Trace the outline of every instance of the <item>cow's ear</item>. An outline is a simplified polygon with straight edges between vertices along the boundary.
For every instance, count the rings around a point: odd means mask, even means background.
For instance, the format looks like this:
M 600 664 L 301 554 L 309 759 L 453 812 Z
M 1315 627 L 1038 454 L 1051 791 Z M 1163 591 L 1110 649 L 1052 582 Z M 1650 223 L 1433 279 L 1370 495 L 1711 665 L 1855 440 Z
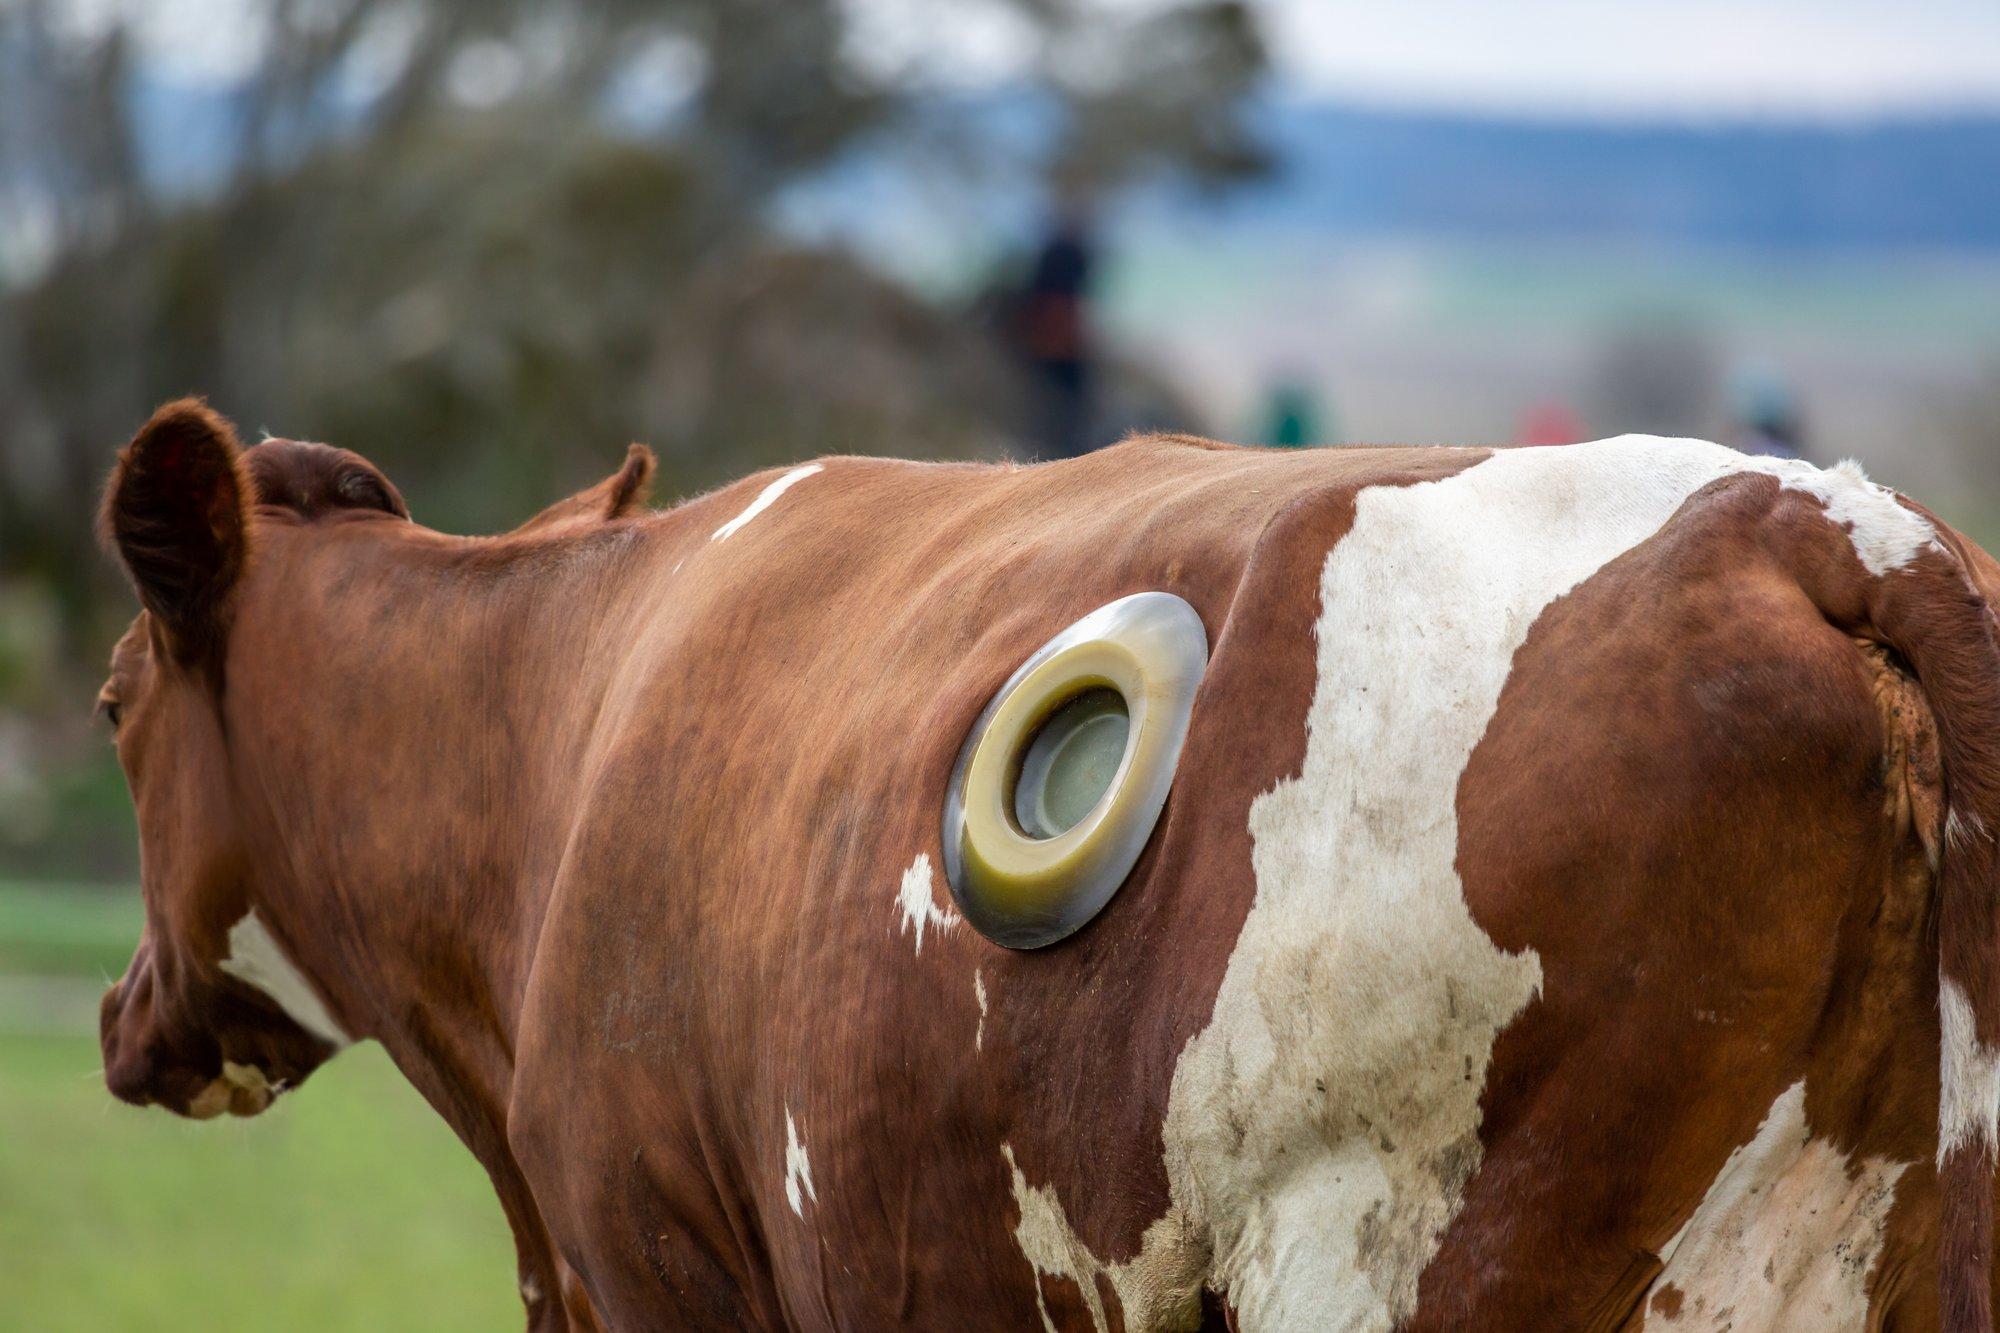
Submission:
M 232 426 L 198 399 L 188 398 L 161 406 L 120 455 L 107 488 L 100 520 L 101 532 L 128 570 L 143 604 L 163 625 L 173 646 L 184 655 L 196 656 L 218 643 L 225 628 L 228 600 L 246 562 L 251 488 Z
M 515 530 L 517 534 L 550 532 L 565 528 L 593 524 L 629 516 L 642 510 L 646 502 L 656 467 L 655 455 L 645 445 L 634 443 L 629 446 L 625 461 L 618 471 L 600 482 L 546 508 Z

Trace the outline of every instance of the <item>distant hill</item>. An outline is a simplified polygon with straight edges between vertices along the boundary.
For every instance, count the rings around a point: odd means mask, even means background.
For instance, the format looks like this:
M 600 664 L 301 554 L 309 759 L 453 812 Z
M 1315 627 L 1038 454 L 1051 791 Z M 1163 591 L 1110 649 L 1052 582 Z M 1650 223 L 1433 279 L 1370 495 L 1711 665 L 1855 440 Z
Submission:
M 1276 178 L 1210 202 L 1161 191 L 1136 204 L 1131 215 L 1141 224 L 1195 220 L 1341 236 L 1712 245 L 1779 250 L 1946 250 L 2000 253 L 2000 109 L 1874 120 L 1623 121 L 1501 118 L 1471 114 L 1392 110 L 1273 96 L 1252 109 L 1281 165 Z M 168 194 L 199 195 L 221 178 L 232 150 L 239 92 L 142 78 L 135 93 L 142 110 L 140 156 L 150 182 Z M 794 195 L 828 230 L 850 234 L 898 227 L 938 185 L 936 161 L 912 162 L 888 142 L 860 145 L 823 178 Z M 1030 160 L 1054 128 L 1050 109 L 1021 94 L 1003 92 L 939 104 L 938 113 L 996 149 L 1001 161 Z M 1024 221 L 1033 211 L 1024 185 L 1001 171 L 962 193 L 990 200 L 987 221 Z M 33 125 L 7 94 L 6 66 L 22 54 L 0 46 L 0 132 L 10 120 Z M 352 106 L 321 108 L 330 126 L 359 112 Z M 622 107 L 619 119 L 641 122 L 657 112 Z
M 2000 111 L 1871 122 L 1632 122 L 1509 120 L 1307 103 L 1273 103 L 1259 112 L 1283 168 L 1275 180 L 1232 196 L 1218 207 L 1233 222 L 1293 229 L 1484 239 L 1584 239 L 1615 242 L 1716 244 L 1789 250 L 1862 248 L 2000 250 Z M 1146 211 L 1178 212 L 1187 206 L 1160 200 Z

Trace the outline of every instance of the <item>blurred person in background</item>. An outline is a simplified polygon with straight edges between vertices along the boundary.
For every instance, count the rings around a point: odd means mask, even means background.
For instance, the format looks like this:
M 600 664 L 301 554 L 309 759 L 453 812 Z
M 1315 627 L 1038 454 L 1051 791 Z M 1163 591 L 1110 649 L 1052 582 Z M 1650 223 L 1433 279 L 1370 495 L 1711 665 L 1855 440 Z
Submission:
M 1790 385 L 1774 367 L 1754 360 L 1739 366 L 1732 379 L 1730 398 L 1732 418 L 1729 443 L 1743 453 L 1792 458 L 1806 457 L 1803 418 Z
M 1102 441 L 1092 439 L 1096 372 L 1089 313 L 1098 246 L 1090 210 L 1082 191 L 1065 189 L 1030 264 L 1013 313 L 1012 331 L 1021 355 L 1030 370 L 1039 403 L 1034 444 L 1038 458 L 1055 459 L 1078 456 Z
M 829 0 L 679 0 L 671 5 L 485 4 L 470 0 L 164 0 L 0 5 L 0 462 L 0 870 L 61 880 L 124 880 L 136 870 L 124 828 L 122 777 L 89 720 L 89 692 L 130 614 L 128 589 L 94 550 L 91 518 L 111 451 L 161 399 L 196 389 L 257 425 L 368 449 L 437 527 L 488 532 L 517 521 L 553 489 L 593 476 L 607 441 L 644 440 L 659 453 L 661 494 L 692 494 L 745 472 L 823 453 L 887 451 L 957 459 L 1074 452 L 1126 429 L 1201 426 L 1168 376 L 1089 323 L 1096 217 L 1065 215 L 1036 264 L 1033 371 L 1011 321 L 978 320 L 897 263 L 939 237 L 957 274 L 1005 237 L 962 220 L 1008 216 L 1010 200 L 1079 197 L 1096 213 L 1166 183 L 1216 194 L 1265 174 L 1273 161 L 1251 107 L 1269 72 L 1259 18 L 1240 0 L 1174 0 L 1129 11 L 1005 0 L 990 7 L 1023 38 L 1014 61 L 977 90 L 942 91 L 886 32 L 924 44 L 936 19 Z

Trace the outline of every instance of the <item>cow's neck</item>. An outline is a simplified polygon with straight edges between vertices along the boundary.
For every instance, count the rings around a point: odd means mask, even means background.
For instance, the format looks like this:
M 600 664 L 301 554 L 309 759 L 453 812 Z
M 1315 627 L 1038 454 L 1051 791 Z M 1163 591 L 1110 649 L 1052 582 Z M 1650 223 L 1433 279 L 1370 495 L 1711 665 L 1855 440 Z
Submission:
M 629 628 L 669 595 L 646 543 L 674 539 L 675 518 L 662 515 L 642 534 L 629 524 L 559 538 L 466 543 L 416 529 L 270 532 L 240 605 L 228 672 L 233 761 L 253 830 L 253 906 L 266 913 L 351 1035 L 375 1037 L 488 1171 L 513 1232 L 531 1328 L 561 1327 L 557 1264 L 546 1227 L 506 1140 L 515 1051 L 525 993 L 559 869 L 587 795 L 593 747 L 608 730 L 604 712 L 625 663 L 635 659 Z
M 505 1105 L 521 1006 L 551 891 L 582 802 L 601 713 L 623 660 L 631 621 L 659 591 L 642 573 L 631 529 L 612 529 L 522 551 L 453 545 L 426 537 L 410 548 L 306 549 L 277 572 L 290 603 L 255 650 L 281 663 L 270 679 L 246 683 L 247 707 L 268 707 L 250 734 L 275 738 L 279 761 L 259 779 L 287 873 L 269 905 L 345 1024 L 382 1042 L 413 1082 L 465 1132 L 473 1108 L 445 1106 L 444 1099 L 471 1097 L 491 1107 Z

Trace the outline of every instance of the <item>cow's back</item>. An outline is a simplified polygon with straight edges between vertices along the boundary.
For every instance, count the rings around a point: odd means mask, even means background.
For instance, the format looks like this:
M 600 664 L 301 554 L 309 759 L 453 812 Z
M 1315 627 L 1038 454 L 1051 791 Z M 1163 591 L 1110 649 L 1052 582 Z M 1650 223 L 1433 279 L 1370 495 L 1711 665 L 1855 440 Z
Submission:
M 1850 641 L 1781 589 L 1727 451 L 1687 442 L 1625 440 L 1558 451 L 1340 450 L 1288 455 L 1150 440 L 1057 466 L 1005 470 L 848 460 L 731 487 L 644 536 L 656 575 L 630 606 L 630 652 L 599 722 L 531 990 L 511 1129 L 549 1221 L 614 1324 L 666 1308 L 689 1320 L 842 1325 L 1058 1322 L 1177 1325 L 1202 1318 L 1201 1285 L 1223 1286 L 1244 1327 L 1378 1327 L 1469 1312 L 1582 1320 L 1564 1290 L 1614 1289 L 1682 1201 L 1581 1166 L 1647 1132 L 1712 1175 L 1710 1141 L 1675 1143 L 1672 1125 L 1721 1112 L 1672 1080 L 1693 1068 L 1744 1099 L 1745 1138 L 1782 1091 L 1826 986 L 1797 977 L 1794 945 L 1840 917 L 1854 876 L 1881 873 L 1894 852 L 1878 814 L 1881 746 L 1868 675 Z M 945 785 L 966 730 L 999 683 L 1052 633 L 1115 597 L 1152 588 L 1180 594 L 1202 615 L 1212 649 L 1172 797 L 1146 855 L 1100 917 L 1062 945 L 1028 954 L 996 948 L 958 919 L 942 880 L 939 823 Z M 1685 1035 L 1707 965 L 1714 991 L 1787 997 L 1720 1046 Z M 1748 944 L 1714 938 L 1713 898 L 1755 900 L 1783 898 L 1790 915 L 1751 920 Z M 1682 1045 L 1653 1065 L 1659 1085 L 1601 1086 L 1603 1071 Z M 1510 1266 L 1526 1248 L 1558 1274 L 1536 1282 Z

